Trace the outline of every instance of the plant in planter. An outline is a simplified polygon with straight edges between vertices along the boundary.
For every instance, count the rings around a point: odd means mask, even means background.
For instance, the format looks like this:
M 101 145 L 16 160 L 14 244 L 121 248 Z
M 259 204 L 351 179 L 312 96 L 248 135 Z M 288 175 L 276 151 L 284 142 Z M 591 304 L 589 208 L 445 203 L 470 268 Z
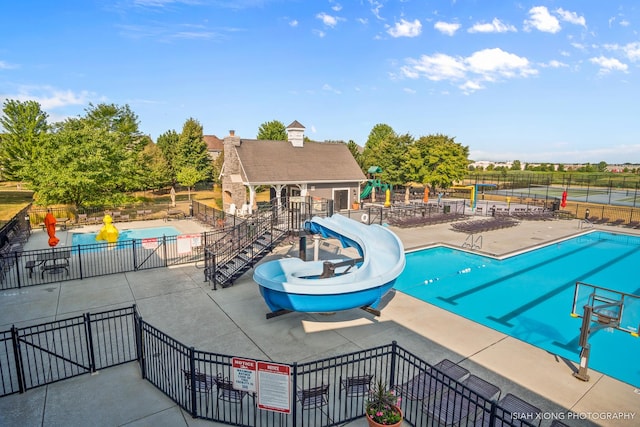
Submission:
M 371 391 L 365 407 L 366 411 L 366 417 L 370 426 L 400 426 L 402 419 L 402 412 L 399 406 L 400 402 L 400 398 L 396 395 L 394 391 L 388 389 L 380 378 Z

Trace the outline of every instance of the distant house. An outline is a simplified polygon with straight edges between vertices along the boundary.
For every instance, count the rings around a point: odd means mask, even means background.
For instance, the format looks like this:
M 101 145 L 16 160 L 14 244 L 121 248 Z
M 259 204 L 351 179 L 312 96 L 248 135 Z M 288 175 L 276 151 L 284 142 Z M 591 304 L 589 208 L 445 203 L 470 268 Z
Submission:
M 203 138 L 206 144 L 208 153 L 211 159 L 214 160 L 220 156 L 223 151 L 224 145 L 224 141 L 220 139 L 214 135 L 203 135 Z
M 255 195 L 258 187 L 269 187 L 273 198 L 279 195 L 279 202 L 297 196 L 308 196 L 334 200 L 334 206 L 336 210 L 349 208 L 353 202 L 357 202 L 361 183 L 365 182 L 366 178 L 346 145 L 342 143 L 327 143 L 304 141 L 304 126 L 296 120 L 287 127 L 288 141 L 272 141 L 240 138 L 231 130 L 230 135 L 224 138 L 224 164 L 222 174 L 223 206 L 225 211 L 230 212 L 241 209 L 249 213 L 256 207 Z

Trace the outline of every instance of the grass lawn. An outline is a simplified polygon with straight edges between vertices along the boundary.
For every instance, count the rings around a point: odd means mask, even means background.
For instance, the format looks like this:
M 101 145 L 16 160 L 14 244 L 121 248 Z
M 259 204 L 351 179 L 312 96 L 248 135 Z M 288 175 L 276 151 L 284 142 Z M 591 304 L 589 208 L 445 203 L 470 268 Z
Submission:
M 21 190 L 15 182 L 0 182 L 0 223 L 3 223 L 9 220 L 17 214 L 21 210 L 31 203 L 33 196 L 33 192 L 29 190 Z

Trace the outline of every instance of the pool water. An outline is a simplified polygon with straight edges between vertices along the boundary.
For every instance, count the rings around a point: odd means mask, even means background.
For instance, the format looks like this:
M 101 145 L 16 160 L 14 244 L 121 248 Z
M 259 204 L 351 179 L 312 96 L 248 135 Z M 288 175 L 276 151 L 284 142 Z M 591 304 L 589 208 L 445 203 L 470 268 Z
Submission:
M 580 348 L 578 343 L 582 319 L 570 317 L 576 281 L 578 281 L 640 296 L 640 282 L 635 275 L 636 267 L 640 266 L 640 237 L 600 232 L 595 232 L 501 260 L 444 247 L 440 247 L 408 253 L 406 268 L 395 283 L 395 289 L 578 363 Z M 640 339 L 619 330 L 601 329 L 590 336 L 591 351 L 589 368 L 640 388 Z M 640 318 L 640 305 L 625 306 L 625 316 L 637 325 Z
M 168 236 L 176 236 L 181 233 L 173 226 L 166 226 L 164 227 L 157 227 L 138 229 L 119 230 L 118 242 L 121 242 L 134 239 L 138 240 L 157 237 Z M 72 238 L 72 246 L 87 245 L 98 243 L 103 243 L 105 242 L 96 240 L 97 232 L 92 232 L 90 233 L 73 233 Z

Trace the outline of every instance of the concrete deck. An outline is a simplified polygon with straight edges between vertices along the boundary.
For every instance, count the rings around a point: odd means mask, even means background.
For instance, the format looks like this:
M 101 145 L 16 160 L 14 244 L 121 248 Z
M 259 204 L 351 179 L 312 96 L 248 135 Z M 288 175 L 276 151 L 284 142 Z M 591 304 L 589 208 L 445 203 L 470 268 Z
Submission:
M 446 357 L 501 387 L 503 394 L 512 392 L 544 410 L 545 418 L 565 416 L 571 411 L 589 419 L 563 419 L 568 425 L 640 426 L 640 390 L 592 370 L 589 383 L 573 378 L 574 364 L 530 345 L 398 292 L 392 294 L 378 318 L 358 309 L 328 315 L 296 313 L 265 320 L 268 310 L 249 272 L 230 288 L 214 291 L 203 280 L 203 271 L 192 264 L 179 267 L 136 272 L 58 283 L 0 292 L 0 330 L 45 322 L 86 312 L 112 309 L 136 304 L 146 321 L 184 343 L 199 349 L 237 356 L 287 362 L 314 360 L 395 341 L 432 364 Z M 0 426 L 213 426 L 218 424 L 192 418 L 140 376 L 137 364 L 132 363 L 35 389 L 0 399 Z M 520 223 L 517 227 L 483 233 L 483 253 L 501 255 L 569 236 L 580 231 L 577 219 Z M 460 247 L 467 235 L 452 231 L 447 223 L 419 228 L 395 229 L 408 250 L 439 243 Z M 182 220 L 168 222 L 186 233 L 202 230 L 196 222 Z M 27 249 L 46 247 L 46 234 L 35 229 Z M 168 224 L 164 222 L 146 222 L 117 225 L 123 227 L 144 227 Z M 602 418 L 622 414 L 633 419 L 622 420 Z M 366 426 L 366 420 L 362 419 L 348 425 L 352 427 Z M 58 234 L 64 244 L 72 230 Z M 273 257 L 292 249 L 284 244 Z M 551 419 L 543 419 L 542 426 L 549 426 Z

